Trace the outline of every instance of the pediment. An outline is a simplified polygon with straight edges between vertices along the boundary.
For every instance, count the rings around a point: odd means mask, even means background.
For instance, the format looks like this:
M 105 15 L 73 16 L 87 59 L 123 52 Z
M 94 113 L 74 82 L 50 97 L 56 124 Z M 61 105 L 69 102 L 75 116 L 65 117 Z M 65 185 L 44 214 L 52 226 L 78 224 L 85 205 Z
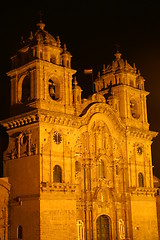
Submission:
M 125 135 L 125 126 L 118 115 L 108 104 L 104 103 L 93 103 L 87 106 L 89 107 L 86 108 L 86 112 L 81 118 L 81 126 L 87 126 L 87 124 L 89 129 L 93 121 L 103 121 L 107 124 L 109 129 L 116 130 L 120 132 L 121 132 L 122 135 Z

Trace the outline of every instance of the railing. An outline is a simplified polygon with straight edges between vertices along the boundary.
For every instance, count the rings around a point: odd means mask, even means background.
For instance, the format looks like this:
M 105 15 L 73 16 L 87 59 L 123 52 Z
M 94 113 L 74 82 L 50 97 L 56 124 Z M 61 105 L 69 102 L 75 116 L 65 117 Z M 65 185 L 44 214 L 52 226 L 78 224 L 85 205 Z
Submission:
M 131 194 L 134 195 L 132 194 L 139 195 L 154 196 L 156 193 L 156 189 L 155 188 L 143 187 L 139 187 L 135 188 L 137 187 L 132 187 L 131 190 Z
M 75 184 L 65 183 L 53 183 L 45 182 L 41 182 L 41 187 L 42 191 L 48 191 L 46 190 L 53 191 L 58 191 L 65 192 L 67 191 L 71 192 L 75 192 L 76 188 L 76 185 Z

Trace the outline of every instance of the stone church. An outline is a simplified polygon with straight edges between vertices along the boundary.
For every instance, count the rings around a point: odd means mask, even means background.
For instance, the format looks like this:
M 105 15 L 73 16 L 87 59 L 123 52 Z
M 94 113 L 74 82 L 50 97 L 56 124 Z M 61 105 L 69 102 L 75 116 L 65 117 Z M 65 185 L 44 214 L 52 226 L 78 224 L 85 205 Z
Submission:
M 9 138 L 8 146 L 4 153 L 3 160 L 3 176 L 0 180 L 0 225 L 0 239 L 46 240 L 50 239 L 59 240 L 138 240 L 158 240 L 158 234 L 156 200 L 156 190 L 153 185 L 153 179 L 151 147 L 152 141 L 158 133 L 149 130 L 146 99 L 149 92 L 145 91 L 145 81 L 135 65 L 131 66 L 127 61 L 122 59 L 121 55 L 118 51 L 114 54 L 112 65 L 105 66 L 94 81 L 94 93 L 86 99 L 81 98 L 82 90 L 76 79 L 76 70 L 71 68 L 71 55 L 68 51 L 65 44 L 62 48 L 59 36 L 55 38 L 46 31 L 44 22 L 39 22 L 35 33 L 31 32 L 29 38 L 22 42 L 18 51 L 11 57 L 12 69 L 7 73 L 11 83 L 11 97 L 10 118 L 0 121 L 1 125 L 5 127 Z

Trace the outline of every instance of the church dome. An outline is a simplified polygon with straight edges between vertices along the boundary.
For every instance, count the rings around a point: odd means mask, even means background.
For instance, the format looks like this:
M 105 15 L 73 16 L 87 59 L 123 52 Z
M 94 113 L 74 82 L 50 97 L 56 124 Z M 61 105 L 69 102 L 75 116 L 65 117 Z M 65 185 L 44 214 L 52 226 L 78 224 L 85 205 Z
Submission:
M 46 31 L 44 30 L 45 24 L 41 22 L 36 25 L 38 28 L 33 38 L 33 40 L 36 40 L 38 42 L 48 44 L 55 46 L 57 46 L 57 42 L 53 36 Z
M 112 65 L 108 65 L 105 71 L 107 72 L 105 73 L 110 72 L 114 71 L 113 72 L 120 70 L 124 70 L 127 71 L 134 72 L 136 71 L 135 66 L 132 67 L 127 61 L 127 60 L 124 61 L 121 57 L 122 54 L 117 51 L 114 55 L 115 57 L 115 58 L 112 63 Z
M 36 32 L 33 34 L 31 31 L 30 35 L 26 41 L 24 41 L 23 37 L 21 40 L 21 44 L 22 48 L 24 46 L 33 45 L 31 46 L 38 44 L 36 43 L 40 44 L 44 44 L 54 46 L 59 46 L 60 44 L 56 41 L 54 37 L 46 31 L 44 30 L 45 26 L 46 25 L 42 22 L 36 24 L 37 28 Z

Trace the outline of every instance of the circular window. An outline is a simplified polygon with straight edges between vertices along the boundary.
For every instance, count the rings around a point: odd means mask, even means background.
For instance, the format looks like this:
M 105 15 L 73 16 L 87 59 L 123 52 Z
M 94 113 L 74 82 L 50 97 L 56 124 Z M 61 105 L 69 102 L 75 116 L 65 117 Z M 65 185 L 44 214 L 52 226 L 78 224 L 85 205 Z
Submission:
M 56 144 L 60 144 L 62 141 L 62 137 L 60 133 L 56 132 L 55 132 L 53 136 L 53 139 Z

